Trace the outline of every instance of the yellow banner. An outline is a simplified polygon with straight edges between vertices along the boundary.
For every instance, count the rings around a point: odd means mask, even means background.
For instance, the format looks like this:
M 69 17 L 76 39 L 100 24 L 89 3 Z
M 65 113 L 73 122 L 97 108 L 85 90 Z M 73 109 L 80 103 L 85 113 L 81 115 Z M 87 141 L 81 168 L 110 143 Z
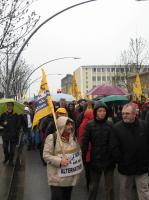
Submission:
M 137 73 L 135 83 L 133 85 L 133 92 L 136 96 L 138 100 L 141 100 L 142 90 L 142 88 L 140 78 L 139 73 Z
M 37 99 L 36 100 L 36 106 L 35 113 L 33 121 L 33 127 L 37 125 L 38 125 L 38 124 L 40 120 L 41 119 L 46 116 L 50 114 L 51 112 L 52 114 L 53 105 L 49 90 L 46 78 L 46 75 L 43 69 L 42 70 L 42 78 L 40 88 Z

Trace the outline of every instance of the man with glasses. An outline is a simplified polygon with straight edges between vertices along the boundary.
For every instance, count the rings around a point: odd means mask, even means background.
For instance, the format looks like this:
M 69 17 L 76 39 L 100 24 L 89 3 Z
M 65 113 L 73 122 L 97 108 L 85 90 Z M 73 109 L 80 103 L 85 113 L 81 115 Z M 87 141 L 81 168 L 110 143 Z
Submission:
M 111 139 L 111 143 L 112 153 L 115 159 L 118 164 L 118 169 L 120 181 L 120 200 L 131 200 L 132 191 L 132 187 L 135 180 L 137 192 L 139 200 L 149 200 L 149 178 L 148 174 L 149 158 L 149 125 L 145 121 L 137 119 L 136 116 L 137 112 L 135 108 L 131 105 L 128 104 L 123 107 L 122 112 L 122 120 L 114 125 L 114 130 Z

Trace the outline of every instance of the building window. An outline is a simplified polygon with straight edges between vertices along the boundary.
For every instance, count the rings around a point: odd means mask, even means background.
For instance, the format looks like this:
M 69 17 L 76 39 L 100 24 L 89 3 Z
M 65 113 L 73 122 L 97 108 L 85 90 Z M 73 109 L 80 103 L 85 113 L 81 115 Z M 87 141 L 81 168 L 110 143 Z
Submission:
M 98 81 L 101 81 L 101 77 L 99 75 L 97 78 Z
M 122 68 L 120 70 L 122 74 L 124 72 L 124 68 Z
M 107 72 L 110 72 L 110 68 L 107 68 Z
M 96 77 L 94 75 L 92 78 L 92 81 L 96 81 Z
M 104 76 L 102 76 L 102 81 L 106 81 L 106 77 Z
M 116 72 L 119 72 L 119 68 L 116 68 Z
M 96 72 L 96 68 L 93 68 L 93 72 Z
M 115 68 L 113 68 L 112 67 L 111 72 L 115 72 Z
M 101 68 L 97 68 L 97 72 L 101 72 Z
M 107 70 L 104 68 L 102 68 L 102 72 L 105 72 Z
M 107 81 L 110 81 L 111 79 L 111 77 L 109 76 L 107 76 Z

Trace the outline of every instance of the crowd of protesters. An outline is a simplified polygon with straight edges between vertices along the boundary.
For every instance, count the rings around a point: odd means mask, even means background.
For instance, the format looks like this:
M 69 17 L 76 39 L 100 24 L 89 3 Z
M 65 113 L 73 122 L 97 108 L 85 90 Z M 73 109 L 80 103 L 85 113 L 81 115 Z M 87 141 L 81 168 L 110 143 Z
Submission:
M 5 165 L 9 161 L 9 165 L 13 165 L 13 161 L 15 149 L 17 143 L 19 130 L 23 127 L 24 137 L 24 141 L 27 146 L 27 150 L 39 149 L 41 161 L 47 167 L 48 183 L 51 188 L 51 200 L 70 200 L 72 189 L 78 182 L 80 174 L 76 174 L 68 177 L 59 177 L 59 168 L 68 166 L 69 162 L 68 158 L 63 156 L 62 150 L 56 134 L 58 128 L 61 135 L 62 142 L 64 147 L 64 151 L 68 153 L 77 151 L 81 151 L 82 158 L 85 172 L 86 186 L 88 193 L 88 200 L 96 200 L 102 173 L 104 176 L 105 181 L 106 200 L 114 200 L 114 172 L 117 168 L 119 176 L 120 194 L 119 200 L 132 200 L 132 190 L 135 182 L 135 188 L 137 192 L 139 200 L 149 200 L 149 143 L 149 103 L 145 102 L 141 104 L 137 104 L 136 102 L 131 102 L 125 105 L 110 104 L 106 104 L 100 101 L 81 99 L 77 102 L 75 101 L 67 103 L 64 98 L 60 100 L 59 104 L 53 103 L 57 120 L 57 127 L 55 126 L 55 122 L 51 114 L 41 119 L 38 125 L 32 129 L 32 124 L 34 113 L 34 108 L 33 104 L 25 103 L 24 114 L 19 116 L 13 112 L 13 103 L 7 103 L 7 111 L 0 116 L 0 125 L 4 127 L 3 142 L 4 156 L 5 154 L 4 163 Z

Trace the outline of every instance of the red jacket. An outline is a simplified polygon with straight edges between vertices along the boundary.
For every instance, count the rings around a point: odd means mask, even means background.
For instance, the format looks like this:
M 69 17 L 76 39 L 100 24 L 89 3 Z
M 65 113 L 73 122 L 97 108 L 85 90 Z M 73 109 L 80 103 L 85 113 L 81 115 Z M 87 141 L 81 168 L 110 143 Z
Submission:
M 82 145 L 83 136 L 84 132 L 84 129 L 86 125 L 88 122 L 89 121 L 93 119 L 93 110 L 91 109 L 87 109 L 84 114 L 84 117 L 82 122 L 79 128 L 78 137 L 79 144 Z M 89 162 L 90 160 L 90 153 L 91 149 L 91 145 L 90 143 L 88 151 L 86 155 L 86 161 Z

